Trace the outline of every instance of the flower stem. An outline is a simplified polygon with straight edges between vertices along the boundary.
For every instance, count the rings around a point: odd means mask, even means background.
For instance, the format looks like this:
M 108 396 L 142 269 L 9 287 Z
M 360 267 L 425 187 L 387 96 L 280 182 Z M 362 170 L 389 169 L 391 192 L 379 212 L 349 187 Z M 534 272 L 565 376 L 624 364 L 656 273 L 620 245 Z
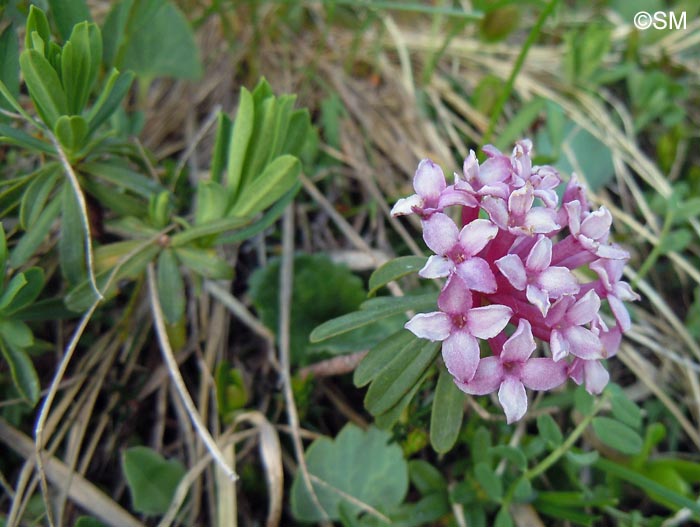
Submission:
M 529 34 L 518 56 L 508 79 L 493 109 L 487 130 L 483 138 L 482 144 L 488 144 L 493 134 L 495 126 L 512 91 L 514 86 L 515 80 L 523 65 L 529 50 L 538 37 L 546 20 L 559 2 L 559 0 L 551 0 L 540 14 L 535 24 Z

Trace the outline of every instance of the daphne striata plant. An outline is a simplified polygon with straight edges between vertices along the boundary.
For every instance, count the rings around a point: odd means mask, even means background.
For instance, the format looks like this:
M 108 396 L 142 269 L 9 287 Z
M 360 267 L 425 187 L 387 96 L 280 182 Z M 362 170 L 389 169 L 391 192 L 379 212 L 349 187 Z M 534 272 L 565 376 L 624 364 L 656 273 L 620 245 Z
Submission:
M 435 312 L 416 314 L 405 326 L 418 337 L 442 343 L 442 357 L 458 388 L 471 395 L 483 395 L 497 391 L 509 424 L 522 418 L 527 409 L 527 390 L 549 390 L 563 384 L 569 377 L 595 395 L 602 391 L 610 377 L 601 360 L 615 356 L 623 333 L 630 328 L 630 318 L 624 303 L 640 298 L 621 277 L 629 253 L 609 240 L 612 216 L 605 206 L 593 211 L 575 174 L 570 179 L 560 200 L 556 190 L 563 180 L 552 166 L 533 166 L 531 158 L 532 142 L 526 139 L 517 143 L 510 157 L 490 145 L 483 147 L 488 159 L 480 164 L 472 150 L 465 161 L 462 174 L 454 173 L 454 184 L 448 186 L 441 168 L 429 159 L 421 161 L 414 176 L 415 195 L 399 200 L 392 209 L 392 215 L 417 214 L 421 219 L 424 241 L 433 253 L 418 274 L 425 278 L 446 278 Z M 461 228 L 446 212 L 447 208 L 461 206 Z M 604 300 L 612 312 L 614 323 L 606 323 L 600 313 Z M 491 355 L 481 351 L 486 340 Z

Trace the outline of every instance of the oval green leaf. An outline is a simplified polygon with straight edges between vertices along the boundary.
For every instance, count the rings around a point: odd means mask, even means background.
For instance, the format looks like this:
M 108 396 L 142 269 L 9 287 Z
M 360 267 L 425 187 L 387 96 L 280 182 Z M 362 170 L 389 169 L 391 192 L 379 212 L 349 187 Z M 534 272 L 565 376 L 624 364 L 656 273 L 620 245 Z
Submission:
M 417 272 L 424 266 L 427 259 L 421 256 L 404 256 L 392 260 L 382 265 L 373 272 L 369 280 L 369 290 L 368 295 L 372 296 L 382 287 L 391 282 L 409 274 Z
M 624 454 L 633 455 L 640 453 L 643 445 L 643 441 L 639 434 L 627 425 L 616 420 L 606 417 L 595 417 L 592 422 L 593 429 L 598 437 L 602 442 Z
M 430 441 L 434 450 L 439 453 L 445 453 L 451 450 L 456 443 L 462 424 L 464 412 L 464 394 L 457 388 L 450 373 L 446 369 L 441 368 L 435 392 L 432 408 L 430 427 Z
M 181 319 L 184 314 L 186 299 L 184 282 L 179 269 L 179 263 L 172 249 L 164 249 L 159 256 L 157 264 L 157 288 L 160 302 L 166 321 L 171 324 L 175 324 Z

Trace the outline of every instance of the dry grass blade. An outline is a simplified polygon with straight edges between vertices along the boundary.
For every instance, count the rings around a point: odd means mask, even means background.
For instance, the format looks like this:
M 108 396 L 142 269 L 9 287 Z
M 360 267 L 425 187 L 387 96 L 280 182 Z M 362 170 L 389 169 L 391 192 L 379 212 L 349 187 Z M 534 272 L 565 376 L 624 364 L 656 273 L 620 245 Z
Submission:
M 50 482 L 60 488 L 68 484 L 67 492 L 70 499 L 107 525 L 114 527 L 144 527 L 140 522 L 117 504 L 107 495 L 86 479 L 70 470 L 65 464 L 42 451 L 41 455 L 47 457 L 43 465 L 44 474 Z M 4 420 L 0 419 L 0 441 L 26 459 L 32 458 L 35 454 L 34 442 L 29 438 L 9 425 Z

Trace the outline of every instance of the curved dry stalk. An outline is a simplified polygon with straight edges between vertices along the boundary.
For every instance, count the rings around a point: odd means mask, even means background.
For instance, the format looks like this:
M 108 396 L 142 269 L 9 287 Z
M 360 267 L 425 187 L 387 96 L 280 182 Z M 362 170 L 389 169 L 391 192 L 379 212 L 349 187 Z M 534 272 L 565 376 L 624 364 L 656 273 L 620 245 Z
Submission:
M 149 296 L 156 332 L 163 357 L 168 367 L 168 371 L 177 391 L 180 396 L 194 427 L 217 464 L 233 482 L 239 478 L 233 469 L 226 463 L 224 456 L 203 422 L 187 390 L 184 380 L 181 375 L 171 346 L 168 337 L 161 305 L 159 300 L 153 263 L 150 262 L 147 269 Z

